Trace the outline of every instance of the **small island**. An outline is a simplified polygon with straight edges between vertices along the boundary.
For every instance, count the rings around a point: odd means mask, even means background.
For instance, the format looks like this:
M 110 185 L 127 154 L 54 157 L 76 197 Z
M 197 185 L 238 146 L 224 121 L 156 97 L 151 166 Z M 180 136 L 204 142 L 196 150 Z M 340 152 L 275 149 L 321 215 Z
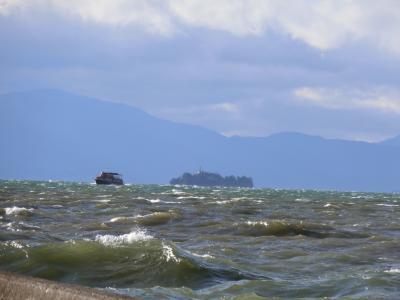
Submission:
M 175 185 L 175 184 L 184 185 L 210 186 L 234 187 L 238 187 L 253 188 L 253 181 L 251 177 L 241 176 L 232 176 L 234 175 L 224 177 L 217 173 L 213 173 L 199 170 L 201 171 L 193 174 L 186 172 L 181 176 L 177 178 L 170 179 L 170 184 Z

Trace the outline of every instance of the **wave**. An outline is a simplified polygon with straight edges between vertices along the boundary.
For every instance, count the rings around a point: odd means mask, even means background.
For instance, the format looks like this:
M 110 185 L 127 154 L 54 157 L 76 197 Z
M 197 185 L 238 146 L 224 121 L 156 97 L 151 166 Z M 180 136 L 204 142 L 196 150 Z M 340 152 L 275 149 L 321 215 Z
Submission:
M 135 242 L 141 241 L 145 241 L 149 240 L 153 238 L 153 236 L 147 234 L 146 231 L 138 229 L 127 234 L 119 235 L 96 235 L 95 240 L 96 241 L 106 246 L 118 246 L 126 244 L 131 244 Z
M 146 226 L 160 225 L 168 223 L 171 220 L 178 217 L 177 213 L 170 211 L 168 212 L 156 212 L 141 216 L 136 217 L 138 224 Z
M 390 204 L 384 203 L 375 204 L 378 206 L 393 207 L 397 207 L 400 206 L 400 205 L 396 204 Z
M 271 221 L 248 221 L 244 223 L 238 223 L 234 226 L 237 234 L 241 235 L 250 236 L 293 236 L 300 235 L 315 238 L 365 238 L 369 236 L 361 233 L 356 233 L 348 231 L 337 230 L 332 227 L 324 225 L 307 222 L 292 222 L 277 220 Z
M 144 199 L 147 201 L 153 204 L 156 203 L 174 204 L 180 204 L 183 202 L 177 201 L 166 201 L 158 199 Z M 179 199 L 182 197 L 177 197 L 177 199 Z
M 121 217 L 115 217 L 109 220 L 111 221 L 108 222 L 115 223 L 122 223 L 122 224 L 126 223 L 130 224 L 128 223 L 135 223 L 136 219 L 135 217 L 127 217 L 123 216 Z
M 33 208 L 29 208 L 13 206 L 13 207 L 0 208 L 0 214 L 21 216 L 31 216 L 34 210 Z
M 169 212 L 156 212 L 144 215 L 139 215 L 132 217 L 128 217 L 124 216 L 120 217 L 115 217 L 111 219 L 110 218 L 110 222 L 115 223 L 128 223 L 138 224 L 144 226 L 151 226 L 162 225 L 167 223 L 173 219 L 179 218 L 179 214 L 177 212 L 171 211 L 167 211 Z
M 112 286 L 117 288 L 132 287 L 144 288 L 156 286 L 177 287 L 185 286 L 196 289 L 214 285 L 223 281 L 232 281 L 257 278 L 257 275 L 251 274 L 226 266 L 205 262 L 200 258 L 175 246 L 172 242 L 158 240 L 141 231 L 135 231 L 128 234 L 118 235 L 108 235 L 96 236 L 94 240 L 74 240 L 66 242 L 50 243 L 39 246 L 30 247 L 17 243 L 0 243 L 0 264 L 3 269 L 49 279 L 103 288 Z
M 386 273 L 395 274 L 396 274 L 400 273 L 400 269 L 398 268 L 392 268 L 388 270 L 383 271 Z

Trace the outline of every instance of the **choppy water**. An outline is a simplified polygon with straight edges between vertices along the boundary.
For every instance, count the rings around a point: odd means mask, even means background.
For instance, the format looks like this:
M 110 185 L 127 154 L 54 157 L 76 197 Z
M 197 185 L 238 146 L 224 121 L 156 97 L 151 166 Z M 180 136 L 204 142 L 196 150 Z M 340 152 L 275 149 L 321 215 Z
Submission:
M 0 181 L 0 269 L 66 282 L 81 284 L 148 299 L 194 299 L 325 298 L 400 299 L 400 194 L 381 194 L 218 188 L 196 188 L 172 186 L 99 186 L 87 184 L 52 182 Z

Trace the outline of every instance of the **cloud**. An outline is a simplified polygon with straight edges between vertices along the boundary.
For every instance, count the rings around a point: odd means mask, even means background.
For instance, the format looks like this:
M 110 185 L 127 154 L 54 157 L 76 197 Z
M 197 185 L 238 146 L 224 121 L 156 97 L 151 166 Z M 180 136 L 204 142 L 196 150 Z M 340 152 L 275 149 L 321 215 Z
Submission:
M 312 47 L 322 50 L 334 49 L 356 42 L 361 42 L 374 45 L 400 56 L 400 2 L 396 0 L 385 0 L 381 1 L 367 0 L 328 0 L 324 1 L 302 0 L 292 1 L 270 0 L 93 0 L 1 0 L 0 5 L 0 15 L 10 15 L 23 11 L 27 12 L 42 9 L 54 10 L 63 15 L 76 16 L 87 22 L 92 22 L 114 26 L 135 26 L 140 27 L 151 33 L 168 36 L 185 32 L 188 28 L 195 27 L 228 32 L 238 36 L 261 36 L 267 32 L 271 31 L 300 40 Z
M 165 2 L 161 0 L 79 0 L 31 0 L 27 1 L 19 0 L 0 0 L 0 15 L 24 14 L 25 15 L 39 11 L 48 11 L 57 13 L 66 17 L 77 17 L 86 22 L 91 22 L 103 25 L 119 26 L 120 27 L 133 26 L 140 27 L 151 33 L 162 35 L 170 35 L 174 33 L 175 27 L 171 19 L 171 15 Z
M 188 103 L 186 105 L 172 106 L 171 105 L 154 107 L 148 110 L 150 113 L 156 116 L 180 122 L 198 125 L 215 130 L 225 135 L 235 135 L 240 133 L 246 135 L 255 135 L 254 129 L 244 128 L 249 126 L 253 127 L 254 120 L 249 121 L 249 116 L 254 110 L 262 108 L 263 101 L 259 99 L 246 99 L 248 100 L 236 101 L 231 101 L 217 102 L 213 104 L 199 104 L 195 105 Z M 259 123 L 257 124 L 256 129 L 260 129 Z
M 81 94 L 133 105 L 162 118 L 204 126 L 227 135 L 245 135 L 262 136 L 281 131 L 296 131 L 325 136 L 376 140 L 399 133 L 400 125 L 398 102 L 400 79 L 399 57 L 390 53 L 400 54 L 400 26 L 398 12 L 399 1 L 338 1 L 204 0 L 19 0 L 0 0 L 0 42 L 7 47 L 0 47 L 0 90 L 5 92 L 43 88 L 57 88 Z
M 224 103 L 219 103 L 211 105 L 210 108 L 210 109 L 214 110 L 219 111 L 230 113 L 237 114 L 240 112 L 239 106 L 236 104 L 229 102 L 222 102 Z
M 393 114 L 400 114 L 400 90 L 392 88 L 380 87 L 365 90 L 355 89 L 323 88 L 302 87 L 295 90 L 294 94 L 298 101 L 305 102 L 313 105 L 335 110 L 357 110 L 361 109 L 370 110 Z

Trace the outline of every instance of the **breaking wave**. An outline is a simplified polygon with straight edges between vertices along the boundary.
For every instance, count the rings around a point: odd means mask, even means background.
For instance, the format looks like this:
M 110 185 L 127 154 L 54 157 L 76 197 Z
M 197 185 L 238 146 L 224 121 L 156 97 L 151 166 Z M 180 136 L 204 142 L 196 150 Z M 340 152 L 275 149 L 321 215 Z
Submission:
M 192 255 L 188 252 L 178 248 L 173 243 L 156 239 L 142 231 L 137 230 L 128 234 L 118 235 L 97 235 L 94 240 L 72 240 L 67 242 L 49 243 L 34 247 L 30 247 L 16 243 L 6 243 L 0 244 L 0 252 L 7 253 L 0 256 L 0 266 L 9 271 L 20 272 L 48 279 L 99 287 L 108 287 L 112 286 L 120 288 L 135 286 L 145 288 L 157 285 L 176 287 L 185 286 L 196 289 L 214 285 L 222 281 L 231 281 L 257 278 L 257 275 L 245 273 L 230 267 L 202 261 L 200 257 Z
M 153 238 L 153 236 L 147 234 L 145 230 L 138 229 L 138 230 L 130 232 L 131 233 L 120 235 L 96 235 L 95 240 L 96 241 L 106 246 L 118 246 L 126 244 L 131 244 L 135 242 L 141 241 L 145 241 L 149 240 Z
M 34 210 L 33 208 L 29 208 L 13 206 L 13 207 L 0 208 L 0 215 L 12 215 L 26 217 L 30 216 L 33 214 Z
M 110 222 L 115 223 L 131 223 L 138 224 L 144 226 L 149 226 L 162 225 L 167 223 L 173 219 L 175 219 L 179 217 L 178 213 L 171 211 L 167 211 L 169 212 L 156 212 L 144 215 L 139 215 L 132 217 L 116 217 L 111 219 Z

